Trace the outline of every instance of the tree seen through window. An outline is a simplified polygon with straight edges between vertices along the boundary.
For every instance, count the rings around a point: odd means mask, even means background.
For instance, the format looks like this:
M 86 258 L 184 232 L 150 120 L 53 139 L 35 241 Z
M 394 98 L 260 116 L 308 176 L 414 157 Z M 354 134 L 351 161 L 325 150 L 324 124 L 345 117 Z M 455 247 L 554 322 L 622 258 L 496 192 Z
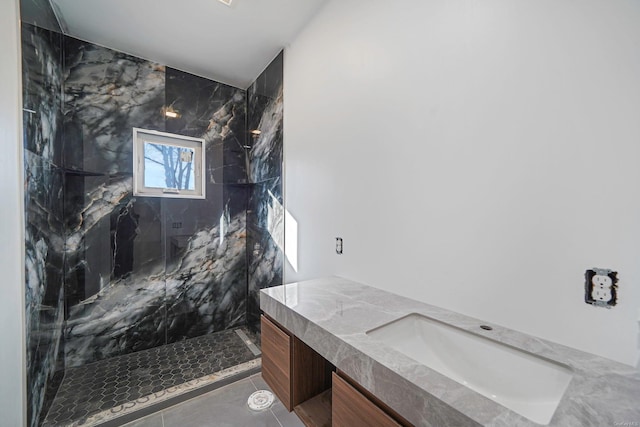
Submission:
M 195 153 L 193 149 L 186 147 L 181 147 L 156 143 L 144 142 L 144 187 L 159 188 L 195 190 L 195 179 L 193 171 L 193 164 Z

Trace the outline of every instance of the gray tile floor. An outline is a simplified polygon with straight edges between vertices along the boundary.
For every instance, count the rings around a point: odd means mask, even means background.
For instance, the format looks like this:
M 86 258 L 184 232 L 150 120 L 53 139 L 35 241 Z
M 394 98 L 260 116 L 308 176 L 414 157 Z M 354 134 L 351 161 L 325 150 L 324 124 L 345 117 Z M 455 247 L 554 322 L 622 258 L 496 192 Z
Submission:
M 251 393 L 259 389 L 269 389 L 259 373 L 250 377 L 176 405 L 125 425 L 124 427 L 251 427 L 303 427 L 304 425 L 294 413 L 289 413 L 277 398 L 271 408 L 257 412 L 249 409 L 247 405 L 247 400 Z

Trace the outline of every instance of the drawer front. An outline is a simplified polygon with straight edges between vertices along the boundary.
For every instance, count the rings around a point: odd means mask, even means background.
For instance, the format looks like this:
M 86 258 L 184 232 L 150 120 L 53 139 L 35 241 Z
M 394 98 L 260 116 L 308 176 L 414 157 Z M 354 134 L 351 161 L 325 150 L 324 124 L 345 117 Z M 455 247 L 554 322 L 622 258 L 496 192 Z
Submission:
M 292 353 L 291 344 L 291 337 L 272 322 L 264 316 L 261 316 L 261 340 L 262 362 L 262 377 L 289 412 L 293 409 L 291 398 L 291 357 Z
M 401 427 L 398 423 L 375 404 L 345 381 L 333 372 L 332 379 L 332 427 L 352 427 L 356 426 L 379 427 Z

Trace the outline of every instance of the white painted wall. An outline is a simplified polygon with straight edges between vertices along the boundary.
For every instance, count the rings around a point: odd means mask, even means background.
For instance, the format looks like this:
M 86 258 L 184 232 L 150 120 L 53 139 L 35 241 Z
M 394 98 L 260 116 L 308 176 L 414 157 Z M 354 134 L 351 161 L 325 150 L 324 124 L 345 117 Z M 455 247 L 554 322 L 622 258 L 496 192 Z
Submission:
M 0 193 L 2 197 L 2 206 L 0 210 L 0 234 L 2 238 L 0 246 L 0 270 L 2 278 L 0 285 L 0 336 L 2 340 L 0 347 L 0 426 L 21 426 L 25 424 L 25 364 L 23 283 L 24 261 L 23 211 L 21 119 L 21 90 L 19 40 L 19 12 L 17 0 L 0 1 L 0 50 L 2 57 L 0 64 L 0 141 L 2 148 L 0 159 Z
M 638 359 L 640 287 L 640 4 L 635 0 L 433 0 L 396 2 L 379 0 L 332 0 L 285 51 L 285 115 L 284 120 L 287 210 L 297 220 L 298 272 L 287 265 L 286 282 L 336 274 L 633 365 Z M 583 302 L 585 270 L 592 267 L 611 268 L 619 272 L 619 305 L 611 310 L 591 307 Z M 344 237 L 344 256 L 334 254 L 334 237 Z

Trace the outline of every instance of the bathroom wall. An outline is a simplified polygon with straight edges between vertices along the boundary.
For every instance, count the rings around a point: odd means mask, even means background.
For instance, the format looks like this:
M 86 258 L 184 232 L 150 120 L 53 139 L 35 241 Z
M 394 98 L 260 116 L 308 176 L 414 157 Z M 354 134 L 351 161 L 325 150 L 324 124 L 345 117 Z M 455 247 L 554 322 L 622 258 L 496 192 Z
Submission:
M 65 37 L 64 161 L 67 172 L 65 191 L 65 217 L 67 228 L 67 262 L 65 266 L 68 316 L 65 326 L 65 366 L 70 367 L 244 324 L 246 320 L 246 279 L 245 232 L 247 195 L 244 187 L 236 184 L 247 181 L 244 142 L 246 103 L 244 91 L 92 44 Z M 132 127 L 139 127 L 204 138 L 206 143 L 206 200 L 132 197 Z M 163 116 L 163 106 L 171 106 L 181 116 L 174 119 Z
M 298 243 L 297 271 L 287 263 L 286 281 L 336 274 L 630 364 L 638 361 L 638 313 L 640 297 L 640 200 L 638 196 L 640 145 L 640 79 L 640 3 L 625 0 L 585 1 L 434 0 L 397 5 L 386 1 L 335 0 L 328 3 L 285 52 L 285 109 L 286 208 L 298 224 L 295 238 L 287 221 L 287 239 Z M 609 311 L 584 304 L 584 272 L 591 267 L 611 268 L 619 272 L 619 305 Z M 335 236 L 344 237 L 344 255 L 335 255 Z
M 62 169 L 62 114 L 61 105 L 63 80 L 62 71 L 62 35 L 25 24 L 22 28 L 23 132 L 24 138 L 25 241 L 25 279 L 27 387 L 29 394 L 27 414 L 30 425 L 36 425 L 42 407 L 46 411 L 49 401 L 45 397 L 46 391 L 55 392 L 59 379 L 55 375 L 62 365 L 62 327 L 64 319 L 64 291 L 63 287 L 65 244 L 63 193 L 64 183 L 64 173 Z
M 283 141 L 282 136 L 283 114 L 283 52 L 281 52 L 248 89 L 248 124 L 249 134 L 247 139 L 250 146 L 249 178 L 250 182 L 247 218 L 248 299 L 247 304 L 247 322 L 254 329 L 259 328 L 259 290 L 265 288 L 282 284 L 284 233 L 284 215 L 282 185 Z
M 4 242 L 0 249 L 0 269 L 4 281 L 0 287 L 0 335 L 3 341 L 0 347 L 0 376 L 4 385 L 0 388 L 0 410 L 3 425 L 14 426 L 22 426 L 26 424 L 25 392 L 26 388 L 25 375 L 26 354 L 25 349 L 24 300 L 24 236 L 23 215 L 24 209 L 23 154 L 21 145 L 22 115 L 20 66 L 20 32 L 18 4 L 16 0 L 0 2 L 0 50 L 3 56 L 0 64 L 0 141 L 3 147 L 3 154 L 0 158 L 0 191 L 3 197 L 2 208 L 0 212 L 0 233 Z

